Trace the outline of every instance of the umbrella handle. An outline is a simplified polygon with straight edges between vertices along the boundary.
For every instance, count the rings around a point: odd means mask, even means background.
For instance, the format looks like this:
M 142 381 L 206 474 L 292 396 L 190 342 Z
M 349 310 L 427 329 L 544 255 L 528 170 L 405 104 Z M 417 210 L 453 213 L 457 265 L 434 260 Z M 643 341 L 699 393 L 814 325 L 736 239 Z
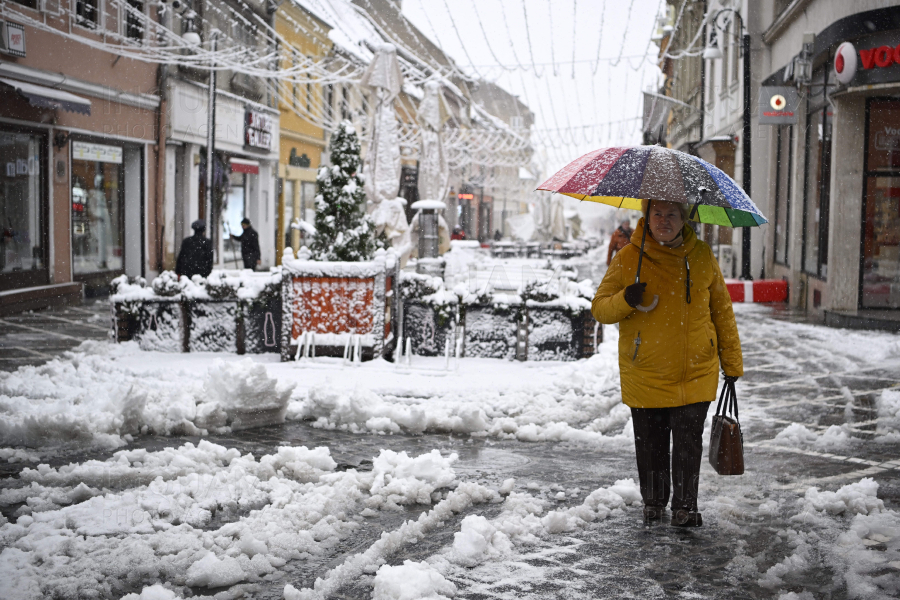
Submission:
M 638 305 L 634 307 L 641 312 L 648 312 L 654 309 L 658 305 L 659 297 L 658 295 L 654 295 L 653 300 L 650 305 L 646 306 Z
M 644 229 L 643 227 L 640 250 L 639 259 L 635 279 L 635 283 L 640 283 L 640 275 L 644 250 L 648 224 L 645 219 Z M 649 209 L 649 203 L 648 206 Z
M 638 266 L 635 279 L 635 284 L 640 283 L 640 273 L 641 269 L 645 243 L 648 226 L 648 224 L 645 219 L 644 229 L 643 227 Z M 648 312 L 654 309 L 658 305 L 659 297 L 658 295 L 654 295 L 653 300 L 649 306 L 644 306 L 638 305 L 634 308 L 642 312 Z M 648 207 L 649 209 L 649 202 Z

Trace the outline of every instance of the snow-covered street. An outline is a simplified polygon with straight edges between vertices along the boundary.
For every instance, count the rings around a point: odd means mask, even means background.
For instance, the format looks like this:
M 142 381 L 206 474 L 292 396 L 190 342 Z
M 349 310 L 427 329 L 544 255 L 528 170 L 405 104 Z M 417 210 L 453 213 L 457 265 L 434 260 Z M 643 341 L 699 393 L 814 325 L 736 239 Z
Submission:
M 678 597 L 889 598 L 900 592 L 900 391 L 900 340 L 890 334 L 837 330 L 791 321 L 769 308 L 737 306 L 748 373 L 738 386 L 748 465 L 745 476 L 721 478 L 703 463 L 700 504 L 707 526 L 690 532 L 642 524 L 629 411 L 619 400 L 615 328 L 609 327 L 599 355 L 574 363 L 527 363 L 466 358 L 442 372 L 444 358 L 415 358 L 407 370 L 381 360 L 348 367 L 335 358 L 284 364 L 262 356 L 144 353 L 131 344 L 87 343 L 49 364 L 0 375 L 0 454 L 4 459 L 0 566 L 6 598 L 91 597 L 171 598 L 197 596 L 272 598 L 515 598 Z

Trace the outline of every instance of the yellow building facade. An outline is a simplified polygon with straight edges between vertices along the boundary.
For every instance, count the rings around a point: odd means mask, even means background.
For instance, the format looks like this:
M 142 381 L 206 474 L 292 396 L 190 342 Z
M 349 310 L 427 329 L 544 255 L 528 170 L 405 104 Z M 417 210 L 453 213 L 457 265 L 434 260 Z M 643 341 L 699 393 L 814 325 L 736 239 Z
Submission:
M 285 246 L 290 246 L 295 250 L 308 243 L 301 231 L 291 228 L 291 222 L 298 218 L 312 223 L 315 213 L 316 173 L 327 144 L 325 131 L 300 115 L 321 115 L 326 90 L 316 84 L 300 81 L 281 81 L 280 86 L 280 147 L 278 176 L 281 180 L 278 208 L 278 224 L 277 255 L 279 263 Z M 282 68 L 289 68 L 295 64 L 302 64 L 306 57 L 318 61 L 331 50 L 332 43 L 328 38 L 330 26 L 290 0 L 280 4 L 275 18 L 275 29 L 289 46 L 288 52 L 283 53 Z

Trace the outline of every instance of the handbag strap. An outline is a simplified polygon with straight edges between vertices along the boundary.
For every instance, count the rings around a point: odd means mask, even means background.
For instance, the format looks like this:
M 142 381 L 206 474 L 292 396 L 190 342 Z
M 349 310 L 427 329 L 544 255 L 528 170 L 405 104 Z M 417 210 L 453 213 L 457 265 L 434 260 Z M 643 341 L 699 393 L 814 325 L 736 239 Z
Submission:
M 728 391 L 728 387 L 727 383 L 723 385 L 719 398 L 715 414 L 714 416 L 719 416 L 721 412 L 722 416 L 726 415 L 723 409 L 723 400 L 725 400 Z M 728 408 L 726 403 L 725 410 L 726 412 Z
M 739 422 L 737 400 L 735 386 L 733 382 L 726 382 L 722 388 L 716 410 L 715 416 L 727 416 L 729 413 L 733 415 L 736 422 Z

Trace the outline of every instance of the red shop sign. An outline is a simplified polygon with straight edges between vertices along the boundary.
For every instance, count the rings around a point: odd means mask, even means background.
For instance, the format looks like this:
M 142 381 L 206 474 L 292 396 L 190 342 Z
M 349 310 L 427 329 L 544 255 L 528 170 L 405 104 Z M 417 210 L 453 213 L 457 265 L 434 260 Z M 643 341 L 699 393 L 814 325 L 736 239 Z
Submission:
M 874 66 L 882 68 L 891 66 L 896 63 L 900 65 L 900 43 L 895 47 L 891 47 L 886 45 L 869 49 L 860 49 L 859 52 L 860 61 L 863 69 L 870 69 Z

